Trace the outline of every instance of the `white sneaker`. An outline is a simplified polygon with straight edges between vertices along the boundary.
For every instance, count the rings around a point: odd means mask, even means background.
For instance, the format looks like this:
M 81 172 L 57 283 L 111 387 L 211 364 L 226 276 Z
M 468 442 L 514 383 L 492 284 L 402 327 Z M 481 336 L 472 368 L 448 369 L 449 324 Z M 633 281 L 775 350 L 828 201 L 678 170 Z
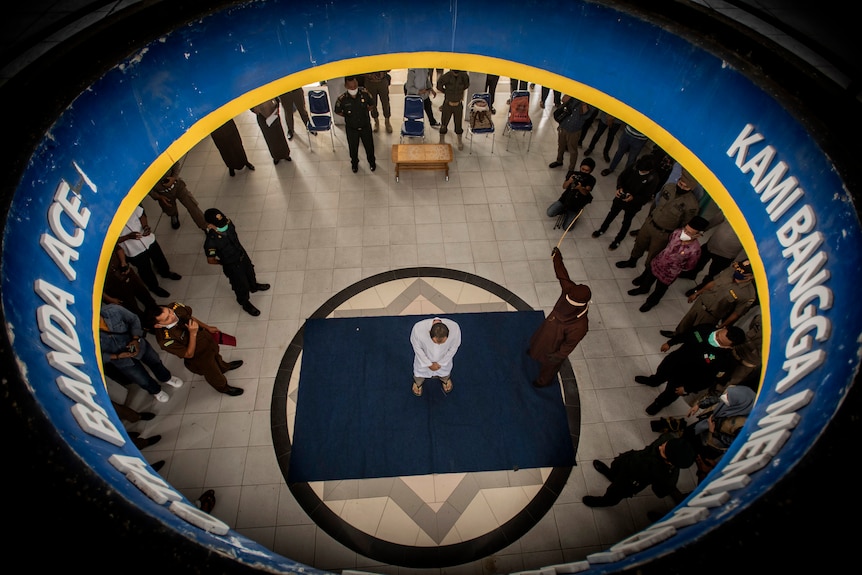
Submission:
M 181 388 L 184 383 L 182 380 L 175 376 L 172 376 L 168 381 L 162 382 L 163 384 L 176 388 Z
M 153 396 L 157 401 L 164 403 L 169 401 L 170 397 L 170 396 L 163 391 L 159 392 Z

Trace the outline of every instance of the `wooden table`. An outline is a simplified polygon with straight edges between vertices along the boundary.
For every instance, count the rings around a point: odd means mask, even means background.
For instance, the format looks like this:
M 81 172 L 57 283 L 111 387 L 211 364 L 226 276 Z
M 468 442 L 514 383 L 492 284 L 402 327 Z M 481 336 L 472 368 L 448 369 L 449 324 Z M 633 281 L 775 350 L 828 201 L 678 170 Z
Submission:
M 392 144 L 392 161 L 395 165 L 395 178 L 398 183 L 400 169 L 433 170 L 445 170 L 445 180 L 449 180 L 449 163 L 453 158 L 452 144 Z

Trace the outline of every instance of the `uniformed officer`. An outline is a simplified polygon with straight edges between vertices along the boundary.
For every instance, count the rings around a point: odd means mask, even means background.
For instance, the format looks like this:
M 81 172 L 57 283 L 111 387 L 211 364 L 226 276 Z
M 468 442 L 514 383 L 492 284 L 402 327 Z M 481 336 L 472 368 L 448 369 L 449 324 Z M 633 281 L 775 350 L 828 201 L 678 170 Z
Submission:
M 661 334 L 666 337 L 673 337 L 691 330 L 693 326 L 704 323 L 710 323 L 718 328 L 732 325 L 754 305 L 756 298 L 756 288 L 754 284 L 750 261 L 747 259 L 740 262 L 736 262 L 721 272 L 711 281 L 701 289 L 689 296 L 688 302 L 693 304 L 677 325 L 674 331 L 662 330 Z
M 376 170 L 376 165 L 370 115 L 371 111 L 376 109 L 374 100 L 367 90 L 359 87 L 357 77 L 348 75 L 345 79 L 345 87 L 347 91 L 338 97 L 334 106 L 334 112 L 345 119 L 345 126 L 352 169 L 355 174 L 358 170 L 358 150 L 360 139 L 364 146 L 368 163 L 372 172 Z
M 645 410 L 650 415 L 655 415 L 662 409 L 670 405 L 680 396 L 699 392 L 726 381 L 735 363 L 732 356 L 732 347 L 745 342 L 745 332 L 740 328 L 733 326 L 716 329 L 712 323 L 696 325 L 692 330 L 673 337 L 661 346 L 661 351 L 666 352 L 674 345 L 682 343 L 681 347 L 664 358 L 659 365 L 654 375 L 634 377 L 637 383 L 656 387 L 666 382 L 666 387 Z
M 157 340 L 162 349 L 184 360 L 185 367 L 195 374 L 203 375 L 208 383 L 219 392 L 234 396 L 240 395 L 245 391 L 241 388 L 231 387 L 223 373 L 243 366 L 243 360 L 225 362 L 221 356 L 218 344 L 213 337 L 219 333 L 218 327 L 206 325 L 192 315 L 192 308 L 181 303 L 176 302 L 163 306 L 159 306 L 149 312 Z
M 676 183 L 669 183 L 664 185 L 659 192 L 660 199 L 647 217 L 645 222 L 638 232 L 629 259 L 620 261 L 615 264 L 618 268 L 635 268 L 638 260 L 646 251 L 647 257 L 645 262 L 648 266 L 652 258 L 666 247 L 671 233 L 675 230 L 686 225 L 699 212 L 699 201 L 692 191 L 697 183 L 684 168 Z
M 202 212 L 196 199 L 188 188 L 184 180 L 179 177 L 180 167 L 179 162 L 175 162 L 171 168 L 159 182 L 150 191 L 149 196 L 157 201 L 163 212 L 170 217 L 172 229 L 178 229 L 180 224 L 177 206 L 177 201 L 183 204 L 198 227 L 206 233 L 206 223 Z
M 249 256 L 240 242 L 233 223 L 219 210 L 215 208 L 206 209 L 205 216 L 207 224 L 207 234 L 204 244 L 204 250 L 209 264 L 222 266 L 222 270 L 228 279 L 239 303 L 246 312 L 253 316 L 259 316 L 261 312 L 249 301 L 250 293 L 269 290 L 271 285 L 257 282 L 254 266 Z

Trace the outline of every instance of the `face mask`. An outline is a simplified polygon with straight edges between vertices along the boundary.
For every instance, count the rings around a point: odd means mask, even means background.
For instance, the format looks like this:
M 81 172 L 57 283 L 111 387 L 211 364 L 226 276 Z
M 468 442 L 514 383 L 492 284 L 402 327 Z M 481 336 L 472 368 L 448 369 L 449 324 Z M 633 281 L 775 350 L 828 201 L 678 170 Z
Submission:
M 729 406 L 729 398 L 726 392 L 720 396 L 720 399 L 724 404 Z
M 225 225 L 225 226 L 218 228 L 216 228 L 217 231 L 221 233 L 227 232 L 229 225 Z
M 351 96 L 356 96 L 358 93 L 358 89 L 348 89 L 348 94 Z
M 735 279 L 739 281 L 742 281 L 746 279 L 745 276 L 745 274 L 738 272 L 734 272 L 733 277 Z
M 680 239 L 685 242 L 691 241 L 693 238 L 686 233 L 685 232 L 681 232 Z
M 721 345 L 717 342 L 716 335 L 717 332 L 712 332 L 708 337 L 708 342 L 713 346 L 720 349 Z

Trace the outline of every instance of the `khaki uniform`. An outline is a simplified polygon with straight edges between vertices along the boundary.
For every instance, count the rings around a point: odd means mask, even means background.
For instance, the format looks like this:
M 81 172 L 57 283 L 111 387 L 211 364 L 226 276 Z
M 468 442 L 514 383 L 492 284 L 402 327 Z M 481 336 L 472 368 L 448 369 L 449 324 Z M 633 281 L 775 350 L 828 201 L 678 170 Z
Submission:
M 691 304 L 691 309 L 682 317 L 674 332 L 680 334 L 688 332 L 696 325 L 710 323 L 714 325 L 728 317 L 731 313 L 735 312 L 740 316 L 744 315 L 754 304 L 756 297 L 756 289 L 753 281 L 736 282 L 733 277 L 735 270 L 731 265 L 716 276 L 713 286 L 710 290 L 702 292 L 698 298 Z
M 169 353 L 183 358 L 185 367 L 193 373 L 204 376 L 206 380 L 213 388 L 222 393 L 227 392 L 229 386 L 224 373 L 230 369 L 229 364 L 222 359 L 219 347 L 211 333 L 201 327 L 196 334 L 196 344 L 194 356 L 190 358 L 184 358 L 190 339 L 190 333 L 187 326 L 188 321 L 192 316 L 192 308 L 176 301 L 166 307 L 173 309 L 180 321 L 171 328 L 156 328 L 155 334 L 160 347 Z
M 665 248 L 673 231 L 686 225 L 699 212 L 699 204 L 694 192 L 680 192 L 675 181 L 663 186 L 659 193 L 660 197 L 659 203 L 647 217 L 637 236 L 629 259 L 637 261 L 646 251 L 647 255 L 645 265 L 648 266 L 653 257 Z

